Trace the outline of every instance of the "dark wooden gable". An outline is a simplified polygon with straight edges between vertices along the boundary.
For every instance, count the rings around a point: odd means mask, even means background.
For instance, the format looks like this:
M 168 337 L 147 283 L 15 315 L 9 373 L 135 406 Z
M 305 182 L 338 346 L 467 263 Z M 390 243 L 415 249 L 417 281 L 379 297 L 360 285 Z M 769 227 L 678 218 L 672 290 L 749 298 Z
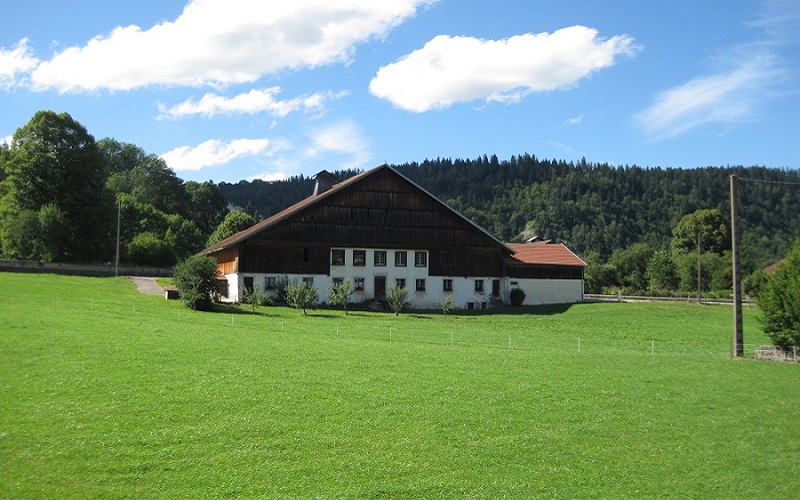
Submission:
M 305 199 L 285 214 L 240 242 L 240 272 L 329 274 L 330 270 L 330 249 L 338 247 L 357 248 L 424 249 L 430 251 L 429 268 L 430 275 L 456 276 L 461 275 L 500 275 L 504 272 L 503 261 L 511 252 L 507 247 L 389 167 L 379 167 L 314 198 Z
M 496 247 L 501 246 L 498 242 L 390 168 L 384 167 L 300 210 L 292 216 L 256 236 L 255 239 L 281 240 L 353 247 L 392 248 L 465 247 Z

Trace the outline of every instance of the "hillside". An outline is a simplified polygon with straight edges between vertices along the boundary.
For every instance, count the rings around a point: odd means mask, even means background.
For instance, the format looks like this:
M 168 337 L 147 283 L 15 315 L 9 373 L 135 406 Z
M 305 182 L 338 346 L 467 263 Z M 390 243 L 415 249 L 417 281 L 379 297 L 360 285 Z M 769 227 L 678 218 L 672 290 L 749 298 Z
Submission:
M 786 183 L 800 183 L 799 172 L 755 167 L 712 167 L 697 169 L 642 168 L 635 166 L 616 167 L 606 164 L 544 160 L 525 154 L 501 162 L 495 156 L 466 160 L 439 159 L 393 166 L 406 176 L 503 240 L 521 239 L 524 233 L 564 242 L 581 255 L 593 251 L 605 260 L 616 250 L 626 248 L 635 243 L 644 243 L 655 249 L 668 249 L 673 228 L 682 217 L 699 209 L 716 208 L 729 218 L 729 180 L 732 173 L 745 180 L 740 189 L 740 209 L 743 262 L 748 270 L 766 266 L 785 254 L 791 244 L 800 234 L 800 188 Z M 270 183 L 258 181 L 219 185 L 227 201 L 266 217 L 309 195 L 313 189 L 313 179 L 301 176 L 284 181 Z M 334 173 L 339 180 L 354 175 L 355 170 Z

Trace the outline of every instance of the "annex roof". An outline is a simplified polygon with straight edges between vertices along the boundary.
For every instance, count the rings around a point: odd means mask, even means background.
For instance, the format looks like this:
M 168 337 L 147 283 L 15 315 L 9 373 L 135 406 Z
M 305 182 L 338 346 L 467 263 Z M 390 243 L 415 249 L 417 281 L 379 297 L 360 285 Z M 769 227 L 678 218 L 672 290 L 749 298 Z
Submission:
M 513 263 L 517 262 L 525 264 L 551 265 L 574 266 L 585 267 L 586 263 L 568 248 L 564 245 L 560 243 L 551 243 L 548 241 L 540 241 L 538 242 L 519 244 L 508 243 L 507 246 L 516 253 L 508 259 Z
M 490 233 L 473 222 L 446 204 L 417 184 L 384 163 L 383 165 L 367 170 L 334 185 L 320 194 L 312 195 L 246 229 L 227 238 L 207 248 L 198 254 L 203 255 L 209 255 L 234 246 L 256 235 L 274 225 L 290 217 L 303 209 L 312 205 L 338 192 L 383 169 L 387 169 L 404 180 L 451 212 L 461 218 L 477 230 L 489 237 L 510 254 L 515 253 L 511 247 L 503 243 Z

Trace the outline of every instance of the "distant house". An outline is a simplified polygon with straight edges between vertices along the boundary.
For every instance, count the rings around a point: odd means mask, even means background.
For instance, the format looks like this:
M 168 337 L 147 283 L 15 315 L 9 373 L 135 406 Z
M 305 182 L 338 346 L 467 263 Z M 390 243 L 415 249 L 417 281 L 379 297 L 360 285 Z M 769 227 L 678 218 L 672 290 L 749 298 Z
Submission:
M 314 192 L 310 197 L 204 250 L 201 254 L 215 257 L 222 275 L 228 281 L 227 300 L 239 301 L 245 288 L 258 288 L 270 293 L 283 278 L 292 281 L 303 280 L 315 287 L 323 300 L 335 282 L 348 279 L 354 288 L 353 302 L 384 301 L 389 286 L 394 283 L 408 288 L 411 306 L 417 308 L 436 308 L 446 294 L 452 293 L 458 307 L 483 309 L 495 304 L 508 304 L 511 287 L 522 288 L 526 293 L 525 304 L 573 303 L 582 301 L 584 262 L 563 245 L 538 242 L 523 244 L 505 244 L 390 167 L 382 165 L 336 184 L 331 174 L 325 171 L 317 173 Z

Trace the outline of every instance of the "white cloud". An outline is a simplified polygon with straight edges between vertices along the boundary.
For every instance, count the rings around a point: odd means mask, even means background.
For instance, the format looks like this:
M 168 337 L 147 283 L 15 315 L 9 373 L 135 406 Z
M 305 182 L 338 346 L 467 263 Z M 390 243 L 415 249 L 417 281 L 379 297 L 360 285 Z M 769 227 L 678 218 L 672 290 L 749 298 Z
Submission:
M 280 142 L 267 139 L 236 139 L 228 142 L 216 140 L 208 140 L 195 147 L 181 146 L 160 156 L 173 171 L 197 171 L 204 168 L 224 165 L 238 158 L 245 157 L 267 157 L 271 156 L 284 147 Z
M 583 114 L 579 116 L 568 119 L 567 123 L 571 125 L 577 125 L 582 123 L 583 121 Z
M 13 136 L 8 136 L 4 138 L 0 138 L 0 144 L 4 144 L 10 147 L 11 144 L 13 139 Z
M 634 119 L 643 127 L 646 134 L 658 138 L 663 138 L 676 136 L 703 124 L 716 123 L 728 124 L 749 118 L 755 110 L 759 101 L 764 97 L 765 89 L 776 81 L 783 71 L 776 66 L 774 58 L 767 54 L 758 54 L 740 62 L 738 67 L 730 71 L 693 79 L 680 86 L 659 93 L 653 105 L 634 115 Z
M 281 172 L 273 172 L 271 173 L 265 173 L 255 176 L 251 177 L 247 179 L 248 181 L 259 180 L 266 182 L 273 182 L 286 180 L 288 177 L 285 173 Z
M 36 67 L 40 61 L 32 55 L 32 52 L 28 46 L 28 39 L 22 39 L 14 46 L 10 50 L 0 49 L 0 89 L 8 89 L 21 83 L 21 79 Z
M 342 155 L 338 168 L 360 168 L 372 160 L 374 156 L 370 149 L 368 141 L 356 124 L 350 121 L 343 121 L 333 125 L 315 130 L 311 134 L 311 146 L 305 150 L 303 156 L 308 160 L 312 160 L 333 155 Z
M 326 100 L 343 97 L 346 93 L 319 92 L 314 94 L 302 96 L 287 100 L 277 100 L 276 96 L 282 91 L 278 86 L 261 90 L 254 89 L 231 98 L 212 93 L 207 93 L 198 101 L 189 99 L 179 104 L 169 107 L 159 103 L 160 119 L 172 119 L 176 120 L 194 115 L 200 115 L 210 118 L 220 115 L 229 115 L 267 113 L 274 116 L 283 117 L 295 111 L 309 112 L 322 110 Z
M 635 54 L 637 49 L 631 37 L 622 35 L 606 39 L 599 38 L 596 30 L 581 26 L 573 26 L 549 33 L 519 35 L 503 40 L 484 40 L 468 37 L 437 36 L 419 49 L 391 64 L 381 68 L 370 84 L 370 91 L 378 97 L 388 100 L 401 109 L 418 112 L 447 107 L 455 103 L 484 99 L 488 102 L 516 103 L 531 92 L 548 91 L 571 86 L 596 71 L 613 65 L 618 56 Z
M 390 30 L 415 14 L 417 8 L 436 0 L 365 1 L 361 0 L 294 0 L 290 2 L 265 2 L 261 0 L 192 0 L 175 21 L 162 23 L 145 30 L 137 26 L 118 27 L 106 36 L 97 36 L 82 47 L 70 47 L 40 65 L 30 76 L 35 88 L 62 91 L 128 90 L 150 85 L 183 86 L 210 85 L 220 87 L 230 84 L 252 82 L 265 75 L 288 69 L 297 69 L 350 61 L 356 45 L 373 38 L 385 36 Z

